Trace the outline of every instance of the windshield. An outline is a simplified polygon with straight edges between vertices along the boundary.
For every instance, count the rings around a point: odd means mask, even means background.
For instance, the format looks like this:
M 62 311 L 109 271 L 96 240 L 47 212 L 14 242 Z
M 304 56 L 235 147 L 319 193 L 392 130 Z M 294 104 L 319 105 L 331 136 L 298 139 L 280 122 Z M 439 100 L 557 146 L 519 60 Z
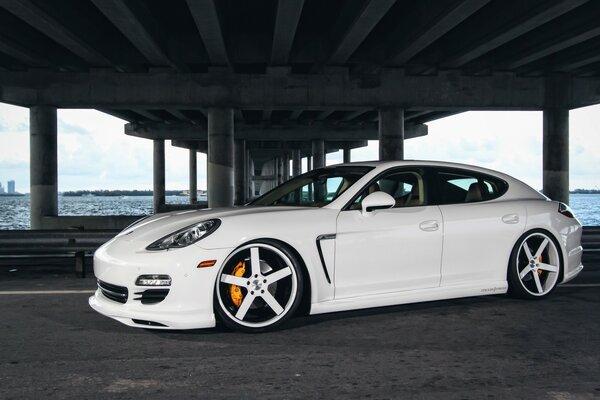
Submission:
M 290 206 L 313 207 L 321 207 L 326 205 L 333 201 L 369 171 L 374 168 L 363 166 L 346 166 L 344 167 L 332 167 L 319 169 L 305 173 L 294 178 L 273 189 L 250 203 L 250 205 L 257 206 Z

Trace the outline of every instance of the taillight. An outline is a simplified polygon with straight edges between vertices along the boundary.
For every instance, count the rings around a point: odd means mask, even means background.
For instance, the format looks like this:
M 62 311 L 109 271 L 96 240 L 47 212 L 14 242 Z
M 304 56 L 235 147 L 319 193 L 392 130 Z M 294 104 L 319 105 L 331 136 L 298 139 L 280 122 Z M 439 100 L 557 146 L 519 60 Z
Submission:
M 569 218 L 575 218 L 575 216 L 572 210 L 568 205 L 561 202 L 559 202 L 558 212 L 563 215 Z

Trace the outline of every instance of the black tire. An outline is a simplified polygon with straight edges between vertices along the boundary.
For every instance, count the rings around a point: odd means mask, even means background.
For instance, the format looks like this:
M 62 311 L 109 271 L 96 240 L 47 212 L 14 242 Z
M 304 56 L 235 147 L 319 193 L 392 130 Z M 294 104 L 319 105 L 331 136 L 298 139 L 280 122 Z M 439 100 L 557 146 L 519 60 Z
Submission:
M 509 262 L 507 277 L 509 286 L 509 293 L 516 297 L 527 299 L 543 299 L 553 292 L 560 280 L 563 261 L 559 243 L 550 232 L 540 229 L 535 229 L 527 232 L 520 237 L 512 250 Z
M 251 242 L 239 247 L 229 255 L 218 272 L 215 286 L 214 305 L 215 313 L 224 324 L 234 330 L 253 333 L 262 332 L 274 329 L 286 322 L 297 310 L 301 302 L 304 282 L 299 260 L 286 246 L 272 240 L 262 240 Z M 252 261 L 259 259 L 258 268 Z

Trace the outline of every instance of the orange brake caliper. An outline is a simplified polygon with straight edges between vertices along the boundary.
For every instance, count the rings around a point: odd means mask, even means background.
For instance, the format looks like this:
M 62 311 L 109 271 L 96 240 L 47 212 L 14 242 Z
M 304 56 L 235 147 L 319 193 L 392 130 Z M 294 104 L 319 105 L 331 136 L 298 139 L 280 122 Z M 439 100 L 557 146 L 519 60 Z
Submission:
M 232 302 L 238 307 L 240 307 L 244 296 L 243 297 L 242 291 L 240 287 L 236 285 L 230 285 L 229 291 Z M 246 269 L 245 268 L 245 262 L 240 261 L 233 270 L 232 274 L 238 277 L 242 277 L 245 273 Z
M 541 276 L 543 272 L 541 269 L 539 269 L 537 270 L 538 276 Z M 542 262 L 542 258 L 541 254 L 538 258 L 538 260 L 541 264 Z

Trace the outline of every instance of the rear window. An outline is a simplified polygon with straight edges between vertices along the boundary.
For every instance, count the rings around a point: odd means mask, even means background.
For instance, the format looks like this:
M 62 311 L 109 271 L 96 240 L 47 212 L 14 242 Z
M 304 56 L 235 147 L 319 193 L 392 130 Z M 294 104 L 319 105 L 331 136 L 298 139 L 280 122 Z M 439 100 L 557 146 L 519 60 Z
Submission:
M 486 201 L 495 199 L 503 195 L 508 190 L 508 185 L 504 180 L 488 175 L 474 173 L 470 171 L 456 170 L 442 170 L 437 172 L 437 179 L 440 204 L 449 204 L 468 203 Z

